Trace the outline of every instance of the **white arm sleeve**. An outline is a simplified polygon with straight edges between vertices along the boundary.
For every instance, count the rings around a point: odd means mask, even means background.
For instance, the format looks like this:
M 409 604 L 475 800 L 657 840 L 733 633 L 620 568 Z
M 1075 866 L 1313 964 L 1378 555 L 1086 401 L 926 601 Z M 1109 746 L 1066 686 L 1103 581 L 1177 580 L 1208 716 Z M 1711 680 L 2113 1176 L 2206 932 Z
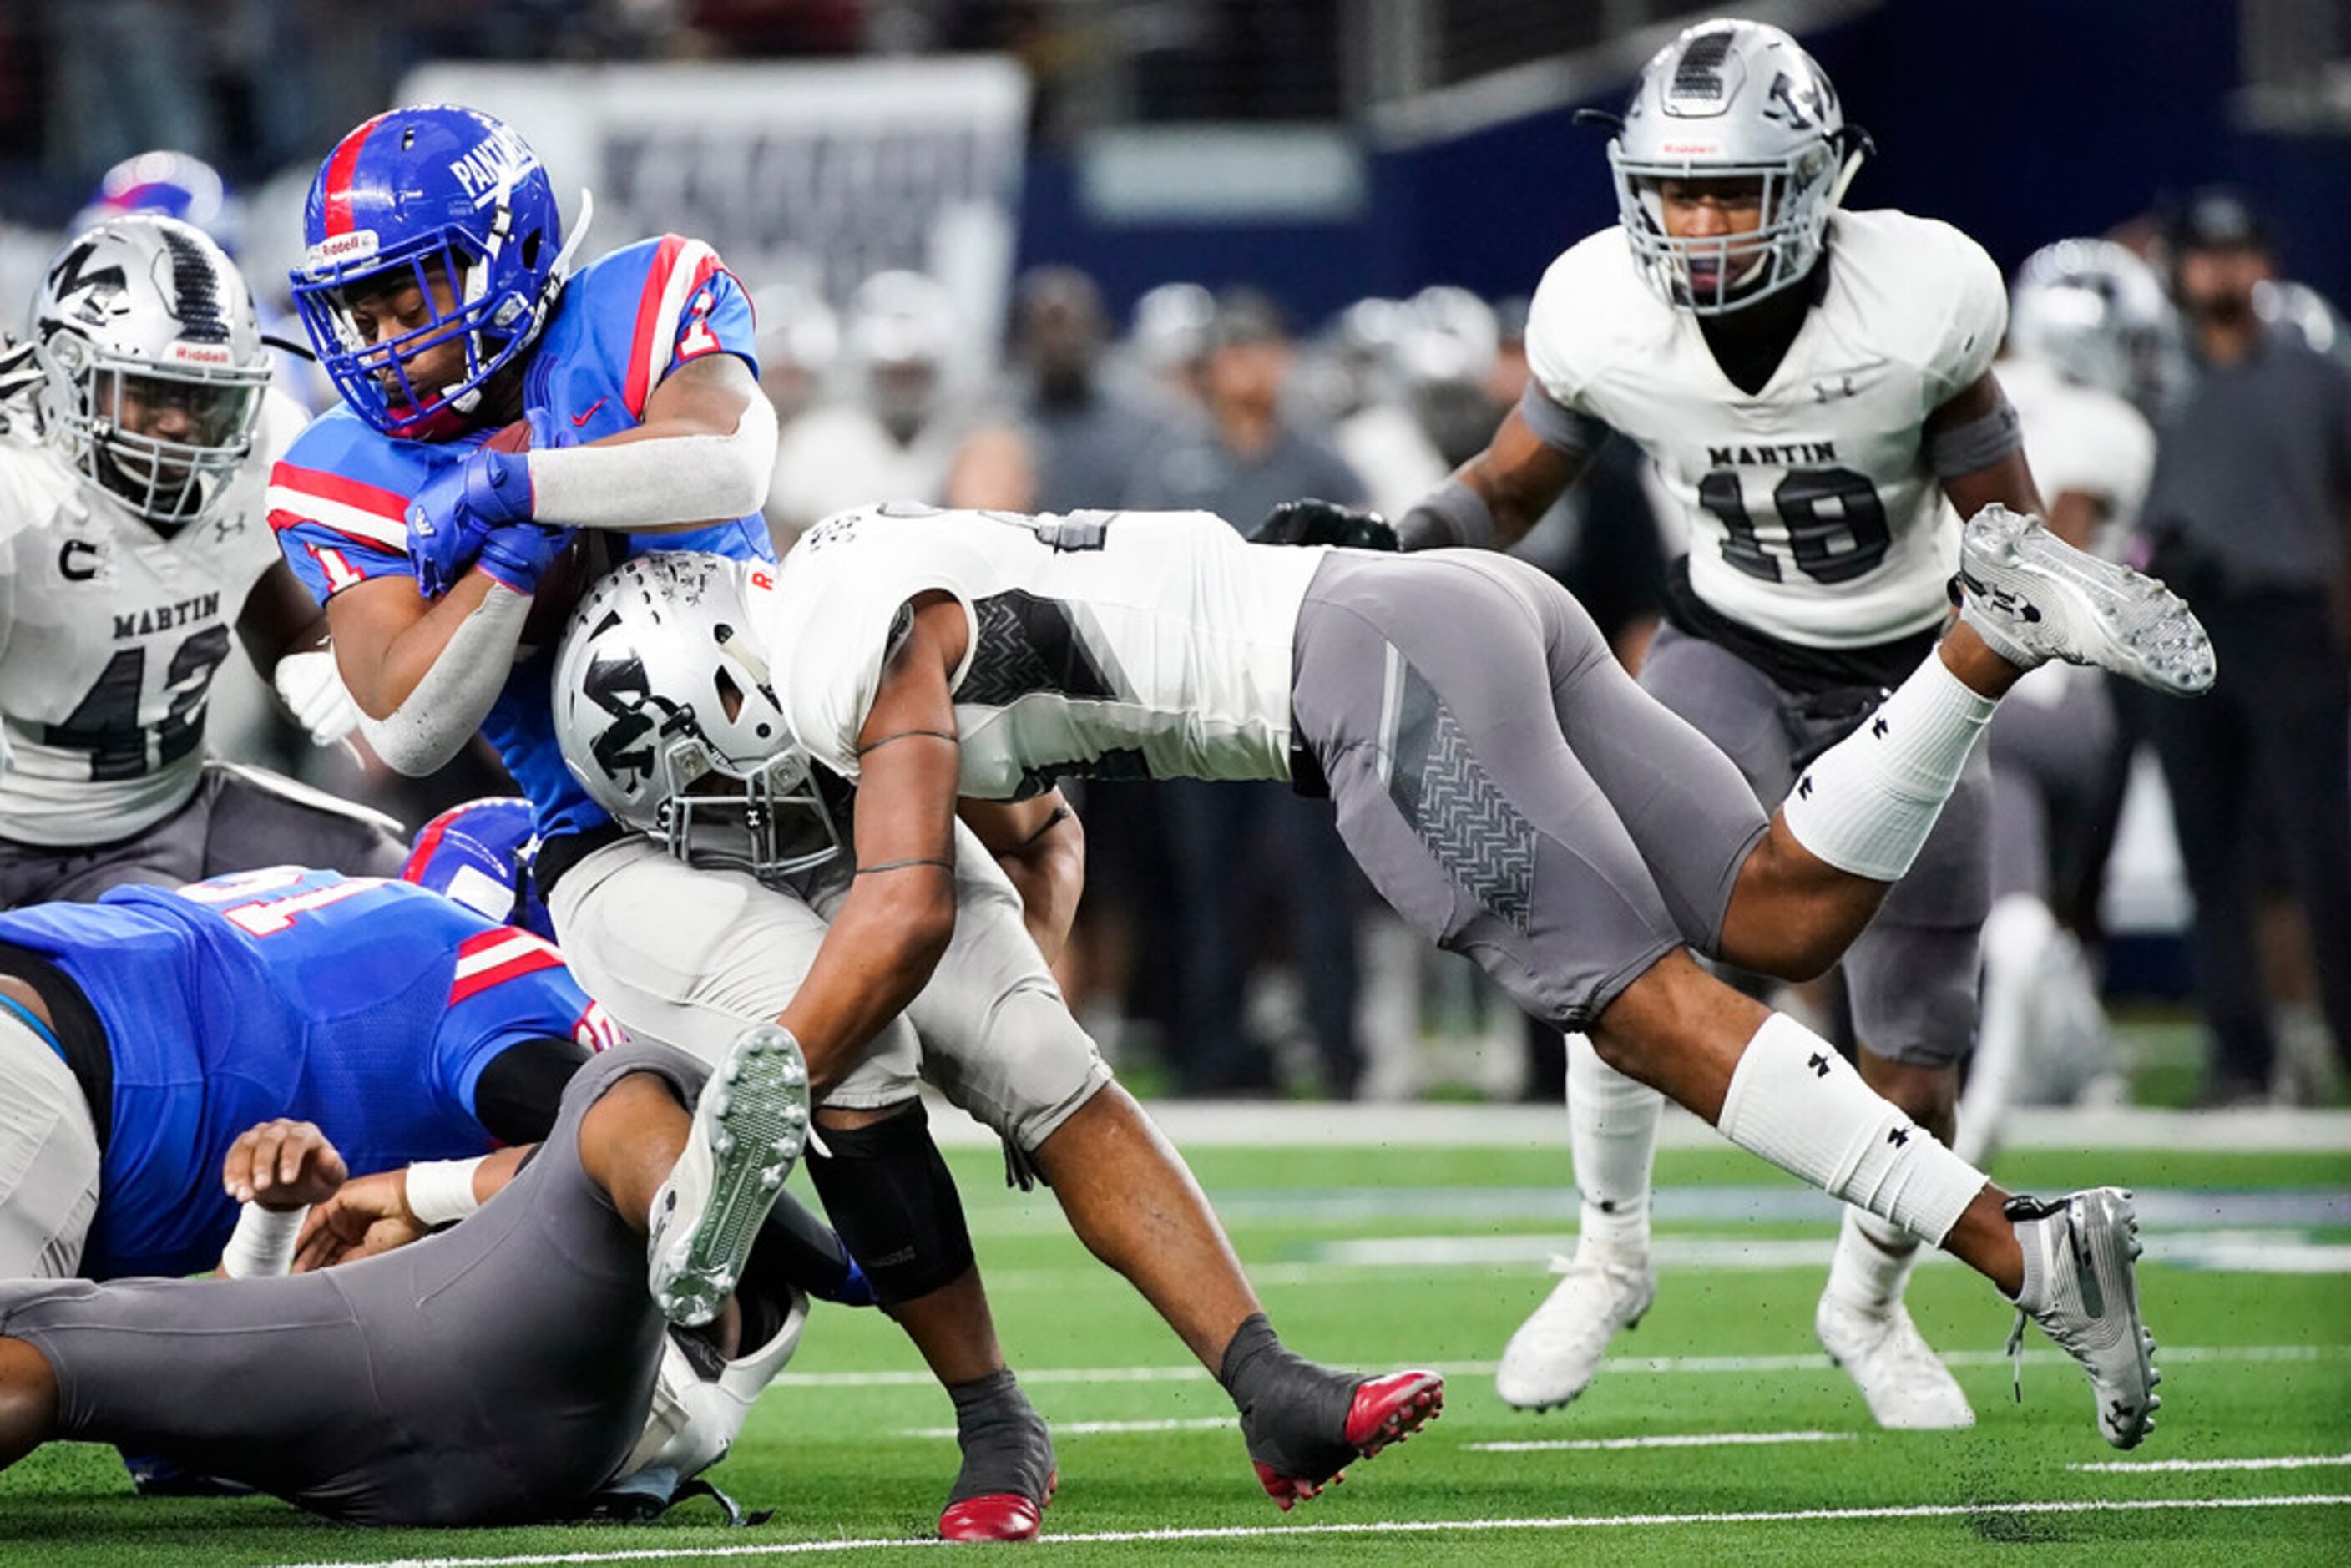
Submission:
M 734 519 L 761 511 L 774 476 L 778 427 L 773 409 L 764 395 L 753 394 L 730 434 L 665 437 L 618 445 L 535 450 L 528 455 L 535 521 L 568 527 L 632 530 L 670 524 Z
M 486 601 L 454 631 L 436 660 L 409 695 L 392 713 L 380 721 L 360 713 L 360 730 L 379 757 L 397 772 L 415 778 L 429 774 L 448 762 L 476 732 L 508 677 L 532 599 L 494 583 Z

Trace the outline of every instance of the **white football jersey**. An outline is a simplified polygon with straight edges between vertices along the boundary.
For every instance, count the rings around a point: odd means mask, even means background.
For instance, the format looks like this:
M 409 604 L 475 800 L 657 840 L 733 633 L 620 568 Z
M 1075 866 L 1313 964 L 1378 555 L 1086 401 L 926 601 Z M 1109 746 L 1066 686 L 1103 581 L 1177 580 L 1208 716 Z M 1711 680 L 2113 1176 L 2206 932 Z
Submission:
M 86 480 L 53 448 L 32 442 L 0 442 L 0 715 L 9 751 L 0 779 L 0 838 L 47 847 L 101 843 L 140 832 L 183 805 L 197 786 L 203 760 L 202 732 L 214 674 L 230 652 L 232 629 L 255 582 L 280 558 L 260 501 L 277 433 L 266 431 L 221 508 L 167 541 L 111 494 Z
M 1999 271 L 1982 249 L 1950 225 L 1891 211 L 1834 214 L 1831 219 L 1826 287 L 1761 392 L 1750 396 L 1724 376 L 1691 312 L 1667 305 L 1638 275 L 1621 227 L 1597 233 L 1563 254 L 1545 274 L 1532 304 L 1527 336 L 1530 366 L 1547 393 L 1564 407 L 1599 420 L 1642 445 L 1688 531 L 1691 589 L 1721 613 L 1789 643 L 1823 648 L 1874 646 L 1929 628 L 1947 612 L 1946 583 L 1958 564 L 1958 528 L 1923 452 L 1923 421 L 1989 367 L 2005 332 L 2006 294 Z
M 971 619 L 968 649 L 952 681 L 961 749 L 961 793 L 979 799 L 1022 799 L 1040 792 L 1060 777 L 1288 779 L 1291 646 L 1299 608 L 1324 549 L 1248 545 L 1227 522 L 1207 512 L 1093 513 L 1038 517 L 894 505 L 832 517 L 811 530 L 778 566 L 771 591 L 753 574 L 752 614 L 787 724 L 811 756 L 847 779 L 858 776 L 857 744 L 906 602 L 928 591 L 951 593 Z
M 2156 460 L 2156 437 L 2147 420 L 2126 401 L 2104 391 L 2070 382 L 2045 362 L 2025 357 L 2001 361 L 1996 371 L 2020 418 L 2026 455 L 2043 499 L 2053 503 L 2061 494 L 2077 490 L 2097 498 L 2106 509 L 2095 543 L 2102 554 L 2114 555 L 2139 514 Z

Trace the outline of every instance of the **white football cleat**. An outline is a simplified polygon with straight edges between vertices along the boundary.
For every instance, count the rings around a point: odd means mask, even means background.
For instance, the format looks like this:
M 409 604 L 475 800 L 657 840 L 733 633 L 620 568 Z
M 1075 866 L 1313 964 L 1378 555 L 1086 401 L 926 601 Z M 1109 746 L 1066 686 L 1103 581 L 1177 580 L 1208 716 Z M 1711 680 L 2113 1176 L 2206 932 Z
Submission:
M 2194 695 L 2210 689 L 2216 674 L 2215 656 L 2205 631 L 2184 601 L 2153 578 L 2065 545 L 2038 519 L 1993 503 L 1979 511 L 1963 527 L 1960 567 L 1953 583 L 1966 621 L 1996 653 L 2027 670 L 2052 659 L 2102 667 L 2170 695 Z
M 1973 1427 L 1977 1417 L 1962 1391 L 1917 1329 L 1902 1301 L 1894 1301 L 1883 1312 L 1872 1312 L 1824 1293 L 1816 1309 L 1815 1333 L 1831 1359 L 1849 1375 L 1861 1390 L 1879 1427 L 1897 1430 L 1943 1430 Z
M 810 1082 L 800 1051 L 791 1033 L 773 1023 L 744 1030 L 720 1057 L 696 1103 L 691 1134 L 673 1172 L 653 1199 L 648 1240 L 649 1290 L 667 1319 L 688 1327 L 706 1323 L 720 1311 L 740 1277 L 753 1240 L 805 1147 L 810 1129 Z
M 1592 1242 L 1580 1243 L 1573 1259 L 1554 1259 L 1552 1269 L 1564 1277 L 1515 1333 L 1504 1351 L 1496 1375 L 1497 1392 L 1512 1406 L 1537 1412 L 1564 1405 L 1578 1396 L 1593 1380 L 1604 1351 L 1619 1331 L 1635 1326 L 1655 1300 L 1656 1272 L 1646 1253 L 1621 1252 Z
M 2155 1340 L 2141 1320 L 2136 1287 L 2135 1261 L 2141 1252 L 2131 1194 L 2119 1188 L 2094 1188 L 2046 1202 L 2021 1197 L 2011 1199 L 2005 1209 L 2025 1254 L 2025 1275 L 2008 1350 L 2021 1366 L 2024 1322 L 2028 1317 L 2080 1364 L 2090 1378 L 2099 1430 L 2116 1448 L 2133 1448 L 2154 1428 L 2153 1413 L 2162 1403 L 2153 1390 L 2162 1378 L 2153 1364 Z

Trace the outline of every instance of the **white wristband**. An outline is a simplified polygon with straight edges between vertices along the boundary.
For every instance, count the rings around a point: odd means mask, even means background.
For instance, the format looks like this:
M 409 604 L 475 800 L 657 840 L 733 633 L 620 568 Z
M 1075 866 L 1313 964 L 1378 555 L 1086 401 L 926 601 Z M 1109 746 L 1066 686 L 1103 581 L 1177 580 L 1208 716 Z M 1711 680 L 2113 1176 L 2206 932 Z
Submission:
M 474 1191 L 474 1175 L 486 1155 L 468 1159 L 417 1163 L 406 1168 L 404 1195 L 409 1210 L 422 1225 L 436 1227 L 463 1219 L 482 1207 Z
M 300 1228 L 309 1210 L 308 1204 L 291 1211 L 275 1211 L 248 1201 L 242 1206 L 239 1218 L 220 1260 L 220 1272 L 233 1280 L 282 1276 L 289 1273 Z

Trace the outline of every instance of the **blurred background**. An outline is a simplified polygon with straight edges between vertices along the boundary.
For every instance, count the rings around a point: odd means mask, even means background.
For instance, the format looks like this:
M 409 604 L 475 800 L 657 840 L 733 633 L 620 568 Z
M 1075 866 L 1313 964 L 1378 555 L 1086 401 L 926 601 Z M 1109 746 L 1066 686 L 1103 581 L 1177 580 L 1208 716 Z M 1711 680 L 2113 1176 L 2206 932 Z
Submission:
M 215 193 L 183 162 L 133 162 L 112 183 L 183 180 L 279 321 L 302 196 L 323 153 L 357 121 L 398 101 L 461 100 L 509 119 L 538 150 L 560 193 L 594 193 L 590 256 L 664 229 L 709 239 L 755 296 L 764 380 L 786 423 L 769 517 L 779 550 L 827 511 L 886 497 L 1001 507 L 1208 507 L 1249 528 L 1273 500 L 1311 493 L 1399 512 L 1483 444 L 1524 385 L 1524 301 L 1558 252 L 1616 217 L 1600 134 L 1571 122 L 1578 107 L 1619 108 L 1642 61 L 1706 9 L 1658 0 L 521 0 L 356 6 L 322 0 L 0 0 L 0 308 L 14 324 L 60 235 L 140 154 L 177 152 L 218 171 Z M 1979 239 L 2005 270 L 2065 236 L 2117 237 L 2170 277 L 2163 233 L 2196 190 L 2227 184 L 2258 217 L 2262 319 L 2325 351 L 2351 355 L 2330 299 L 2351 298 L 2351 0 L 1756 0 L 1738 13 L 1790 28 L 1815 53 L 1878 148 L 1846 200 L 1948 219 Z M 1095 785 L 1084 794 L 1092 881 L 1064 983 L 1108 1051 L 1140 1086 L 1198 1095 L 1556 1097 L 1561 1058 L 1465 966 L 1426 952 L 1360 885 L 1321 807 L 1267 787 Z M 2053 842 L 2053 908 L 2105 1009 L 2069 1022 L 2068 1067 L 2028 1086 L 2041 1099 L 2340 1103 L 2342 1058 L 2319 1001 L 2332 978 L 2297 912 L 2294 821 L 2257 789 L 2207 805 L 2250 866 L 2272 1051 L 2218 1071 L 2196 984 L 2193 903 L 2168 793 L 2154 757 L 2126 737 L 2108 759 L 2111 785 Z M 1629 664 L 1640 658 L 1677 538 L 1627 442 L 1520 549 L 1585 599 Z M 486 754 L 420 784 L 305 745 L 231 660 L 214 696 L 214 749 L 275 764 L 417 822 L 442 803 L 501 787 Z M 1836 997 L 1785 998 L 1833 1023 Z

